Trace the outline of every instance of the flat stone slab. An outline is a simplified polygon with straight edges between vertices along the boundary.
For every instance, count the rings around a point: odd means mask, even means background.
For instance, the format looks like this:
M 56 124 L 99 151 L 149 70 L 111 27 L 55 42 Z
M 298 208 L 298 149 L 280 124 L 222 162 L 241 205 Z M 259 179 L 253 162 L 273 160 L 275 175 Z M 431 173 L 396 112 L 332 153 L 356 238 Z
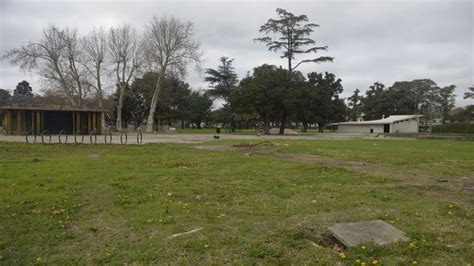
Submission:
M 362 243 L 371 242 L 381 245 L 387 244 L 400 241 L 407 241 L 408 237 L 400 230 L 381 220 L 376 220 L 372 221 L 357 222 L 343 223 L 338 223 L 328 228 L 333 236 L 347 247 L 351 247 L 356 246 Z

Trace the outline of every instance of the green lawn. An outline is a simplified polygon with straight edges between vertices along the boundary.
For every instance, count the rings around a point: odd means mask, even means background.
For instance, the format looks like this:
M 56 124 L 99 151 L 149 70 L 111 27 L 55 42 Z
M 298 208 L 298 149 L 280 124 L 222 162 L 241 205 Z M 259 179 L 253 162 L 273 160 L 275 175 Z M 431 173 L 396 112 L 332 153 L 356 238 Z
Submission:
M 411 178 L 405 180 L 379 175 L 370 175 L 319 164 L 290 162 L 272 156 L 230 151 L 210 151 L 179 144 L 133 145 L 79 145 L 36 145 L 0 143 L 0 264 L 11 265 L 39 263 L 43 264 L 242 264 L 354 264 L 375 262 L 388 265 L 417 263 L 423 265 L 464 265 L 474 262 L 474 195 L 468 191 L 433 180 L 431 185 L 421 185 Z M 396 171 L 404 172 L 407 164 L 429 174 L 441 171 L 451 178 L 473 181 L 474 142 L 428 141 L 282 141 L 269 149 L 273 152 L 287 154 L 312 154 L 340 160 L 363 161 L 390 166 Z M 327 242 L 327 227 L 337 222 L 369 220 L 381 218 L 407 233 L 411 241 L 380 247 L 369 243 L 342 253 L 320 246 Z M 171 235 L 201 228 L 198 232 L 169 239 Z

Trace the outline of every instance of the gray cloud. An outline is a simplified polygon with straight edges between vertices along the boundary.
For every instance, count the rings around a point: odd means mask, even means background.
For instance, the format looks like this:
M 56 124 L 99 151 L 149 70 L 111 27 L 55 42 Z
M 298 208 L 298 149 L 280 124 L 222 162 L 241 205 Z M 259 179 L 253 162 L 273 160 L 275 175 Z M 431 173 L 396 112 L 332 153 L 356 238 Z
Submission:
M 265 63 L 285 65 L 285 61 L 279 58 L 279 54 L 267 51 L 264 45 L 251 41 L 259 36 L 258 29 L 268 18 L 275 16 L 275 9 L 280 6 L 296 14 L 306 14 L 311 21 L 321 25 L 313 35 L 319 45 L 327 45 L 330 49 L 324 54 L 336 57 L 333 63 L 302 66 L 300 70 L 306 73 L 314 71 L 331 71 L 343 80 L 344 96 L 348 96 L 357 88 L 363 91 L 375 81 L 380 81 L 389 86 L 395 81 L 422 78 L 431 78 L 441 86 L 452 84 L 457 86 L 457 105 L 469 104 L 461 96 L 470 85 L 474 84 L 473 17 L 473 2 L 462 1 L 283 1 L 277 2 L 259 1 L 184 1 L 172 2 L 102 1 L 98 2 L 84 1 L 0 1 L 0 52 L 40 38 L 42 29 L 51 24 L 78 28 L 83 33 L 100 26 L 108 27 L 123 23 L 131 23 L 141 30 L 152 15 L 173 16 L 194 22 L 196 29 L 196 37 L 201 41 L 204 52 L 203 68 L 215 67 L 220 56 L 234 57 L 237 72 L 241 78 L 254 67 Z M 37 76 L 26 73 L 2 60 L 0 64 L 0 87 L 11 90 L 23 79 L 28 80 L 37 91 L 40 85 Z M 190 71 L 187 80 L 194 88 L 206 88 L 201 74 Z

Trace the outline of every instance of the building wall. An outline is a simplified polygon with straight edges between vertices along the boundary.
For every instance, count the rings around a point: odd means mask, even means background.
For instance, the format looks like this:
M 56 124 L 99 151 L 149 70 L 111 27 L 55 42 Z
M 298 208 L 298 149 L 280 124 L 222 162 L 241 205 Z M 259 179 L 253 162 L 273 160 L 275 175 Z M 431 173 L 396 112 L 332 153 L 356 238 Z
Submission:
M 352 125 L 346 125 L 340 124 L 338 127 L 338 132 L 345 133 L 369 133 L 372 128 L 374 133 L 383 133 L 384 131 L 384 125 L 372 125 L 368 124 Z
M 345 133 L 369 133 L 372 128 L 374 133 L 384 133 L 384 124 L 369 125 L 371 124 L 355 124 L 349 125 L 340 124 L 338 127 L 338 132 Z M 418 123 L 416 119 L 411 119 L 407 121 L 397 122 L 390 124 L 390 133 L 418 133 Z
M 395 122 L 395 123 L 391 125 L 390 133 L 417 133 L 418 131 L 418 123 L 416 119 L 411 119 L 407 121 L 397 122 Z
M 3 127 L 7 135 L 21 135 L 31 131 L 31 133 L 39 135 L 45 130 L 47 130 L 53 134 L 57 134 L 62 129 L 66 130 L 68 134 L 72 134 L 76 132 L 80 132 L 83 134 L 88 134 L 95 130 L 97 134 L 101 134 L 101 117 L 100 112 L 76 111 L 51 111 L 19 110 L 12 110 L 4 110 Z M 55 119 L 54 113 L 63 113 L 63 119 L 59 121 Z

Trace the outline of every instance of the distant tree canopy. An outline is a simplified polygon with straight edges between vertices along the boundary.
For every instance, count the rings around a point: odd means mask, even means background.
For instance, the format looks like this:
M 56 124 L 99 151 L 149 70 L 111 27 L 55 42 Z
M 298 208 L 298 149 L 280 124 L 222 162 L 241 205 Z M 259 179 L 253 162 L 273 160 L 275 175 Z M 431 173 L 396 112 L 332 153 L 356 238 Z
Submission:
M 232 64 L 234 60 L 227 57 L 220 57 L 220 64 L 217 69 L 208 68 L 205 72 L 207 76 L 203 79 L 211 85 L 211 89 L 206 91 L 212 97 L 220 98 L 227 101 L 231 95 L 238 83 L 238 78 L 236 73 Z
M 336 77 L 334 74 L 326 72 L 325 74 L 312 72 L 308 74 L 308 82 L 312 92 L 310 95 L 314 103 L 307 107 L 303 106 L 301 107 L 310 109 L 313 115 L 310 121 L 317 122 L 319 131 L 322 132 L 324 126 L 331 122 L 335 122 L 344 121 L 347 113 L 347 109 L 343 99 L 339 98 L 339 94 L 343 92 L 342 80 Z
M 278 19 L 269 19 L 265 24 L 260 27 L 260 32 L 264 33 L 266 36 L 254 40 L 264 43 L 270 51 L 283 51 L 281 58 L 286 58 L 288 65 L 288 74 L 297 69 L 301 64 L 310 63 L 331 62 L 334 58 L 325 56 L 317 56 L 309 59 L 305 59 L 295 62 L 297 55 L 311 54 L 312 53 L 317 54 L 318 52 L 327 50 L 327 46 L 313 46 L 316 42 L 310 38 L 311 34 L 318 25 L 313 23 L 305 23 L 309 21 L 306 15 L 295 15 L 292 13 L 281 8 L 277 8 L 276 11 L 279 17 Z M 271 36 L 271 34 L 277 35 L 275 37 Z
M 363 96 L 359 94 L 361 90 L 357 89 L 356 89 L 353 94 L 349 97 L 348 98 L 348 109 L 349 107 L 348 114 L 348 120 L 351 121 L 357 121 L 358 117 L 359 119 L 362 112 L 361 107 L 362 109 L 362 104 L 361 99 L 362 101 Z
M 384 84 L 377 82 L 370 86 L 364 96 L 359 96 L 358 89 L 349 99 L 349 103 L 351 119 L 359 116 L 363 116 L 364 120 L 380 119 L 384 116 L 410 114 L 423 114 L 429 116 L 441 116 L 443 121 L 447 119 L 450 111 L 454 106 L 455 101 L 454 94 L 455 86 L 452 85 L 440 88 L 434 81 L 427 79 L 419 79 L 410 81 L 397 81 L 390 87 L 386 88 Z
M 257 113 L 264 126 L 264 132 L 269 134 L 270 122 L 274 121 L 278 118 L 287 98 L 286 82 L 287 74 L 287 70 L 271 65 L 265 65 L 267 64 L 254 68 L 253 74 L 241 80 L 238 88 L 230 100 L 230 104 L 234 105 L 238 112 L 248 114 Z
M 32 87 L 30 85 L 26 80 L 21 81 L 23 82 L 18 83 L 18 84 L 15 89 L 13 95 L 15 97 L 21 96 L 22 97 L 29 97 L 29 98 L 33 97 Z
M 474 105 L 466 105 L 468 106 L 454 108 L 449 114 L 448 119 L 453 122 L 461 122 L 468 123 L 473 120 L 474 120 Z
M 234 93 L 236 87 L 238 83 L 238 78 L 233 66 L 233 59 L 229 59 L 228 57 L 220 57 L 220 64 L 217 69 L 208 68 L 205 72 L 207 76 L 203 79 L 210 84 L 211 89 L 207 90 L 206 94 L 214 98 L 221 99 L 229 103 L 230 96 L 231 98 Z M 227 107 L 230 114 L 230 123 L 231 131 L 235 133 L 235 126 L 234 115 L 235 117 L 234 105 L 230 104 Z
M 338 97 L 342 90 L 341 80 L 337 78 L 331 73 L 312 73 L 308 74 L 308 79 L 304 77 L 301 72 L 296 71 L 292 74 L 294 87 L 291 91 L 287 90 L 286 82 L 288 73 L 288 70 L 272 65 L 266 65 L 266 64 L 255 68 L 252 74 L 242 79 L 234 94 L 230 99 L 230 103 L 241 113 L 256 113 L 259 121 L 263 123 L 263 128 L 265 133 L 269 133 L 270 123 L 274 125 L 281 123 L 280 118 L 284 109 L 291 121 L 301 122 L 305 131 L 308 127 L 308 124 L 318 124 L 321 131 L 329 122 L 337 122 L 345 119 L 346 109 L 343 99 Z
M 192 91 L 189 85 L 175 76 L 167 76 L 163 81 L 160 99 L 157 103 L 157 108 L 154 118 L 159 121 L 159 125 L 171 125 L 173 121 L 181 121 L 181 126 L 184 127 L 184 121 L 199 123 L 206 120 L 212 105 L 212 100 L 206 95 L 202 93 Z M 146 122 L 148 116 L 150 104 L 154 94 L 156 84 L 159 77 L 159 73 L 148 72 L 141 77 L 134 80 L 130 88 L 126 88 L 126 93 L 123 100 L 123 122 L 128 123 L 132 122 L 140 125 Z M 117 95 L 115 100 L 118 101 Z
M 470 86 L 472 87 L 469 87 L 467 92 L 465 92 L 464 97 L 464 99 L 474 99 L 474 86 Z
M 287 78 L 285 83 L 288 93 L 292 94 L 291 90 L 295 89 L 299 80 L 299 73 L 292 74 L 302 64 L 311 63 L 332 62 L 333 58 L 326 56 L 313 56 L 310 58 L 296 60 L 298 55 L 303 56 L 309 54 L 315 54 L 327 50 L 327 46 L 315 46 L 315 42 L 310 36 L 311 34 L 318 25 L 313 23 L 307 23 L 308 19 L 306 15 L 296 15 L 282 8 L 277 8 L 276 11 L 279 18 L 275 19 L 271 18 L 265 24 L 260 27 L 260 32 L 265 34 L 265 36 L 254 40 L 264 43 L 270 51 L 282 51 L 281 58 L 287 58 Z M 279 134 L 283 134 L 287 118 L 291 110 L 286 109 L 287 105 L 281 105 L 280 128 Z
M 11 96 L 10 92 L 6 90 L 2 89 L 0 89 L 0 106 L 7 103 Z

